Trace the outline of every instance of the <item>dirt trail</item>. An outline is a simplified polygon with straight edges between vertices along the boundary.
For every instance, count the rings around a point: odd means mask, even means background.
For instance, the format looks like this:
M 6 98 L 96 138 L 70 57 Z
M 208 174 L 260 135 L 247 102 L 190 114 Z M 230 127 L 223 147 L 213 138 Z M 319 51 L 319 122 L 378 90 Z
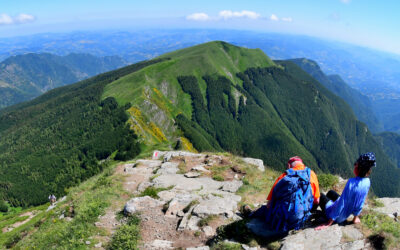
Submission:
M 25 224 L 31 220 L 37 213 L 37 211 L 29 211 L 24 213 L 20 215 L 19 216 L 19 217 L 23 217 L 28 216 L 28 218 L 23 221 L 20 221 L 8 226 L 3 228 L 2 231 L 3 233 L 12 231 L 14 229 L 20 226 Z

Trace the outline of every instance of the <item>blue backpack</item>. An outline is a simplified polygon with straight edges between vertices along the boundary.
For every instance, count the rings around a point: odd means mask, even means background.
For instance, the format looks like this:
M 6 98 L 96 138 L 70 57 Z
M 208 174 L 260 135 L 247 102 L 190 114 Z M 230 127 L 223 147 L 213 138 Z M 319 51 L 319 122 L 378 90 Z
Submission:
M 310 215 L 310 211 L 312 207 L 314 198 L 312 192 L 310 181 L 311 170 L 307 167 L 303 170 L 295 170 L 289 169 L 286 171 L 287 175 L 278 182 L 274 189 L 271 201 L 272 203 L 266 214 L 267 223 L 272 230 L 283 231 L 288 231 L 292 229 L 301 229 Z

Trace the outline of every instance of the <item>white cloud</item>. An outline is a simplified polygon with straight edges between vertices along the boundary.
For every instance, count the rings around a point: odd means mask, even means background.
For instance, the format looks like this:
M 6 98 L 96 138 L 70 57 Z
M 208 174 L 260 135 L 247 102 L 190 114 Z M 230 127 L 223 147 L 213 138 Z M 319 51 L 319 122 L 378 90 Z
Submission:
M 190 20 L 199 21 L 206 21 L 210 19 L 210 17 L 205 13 L 194 13 L 192 14 L 187 16 L 186 19 Z
M 279 21 L 279 18 L 276 16 L 278 15 L 272 14 L 271 13 L 270 20 L 275 21 Z
M 290 17 L 282 17 L 281 20 L 287 22 L 291 22 L 294 20 Z
M 22 13 L 20 14 L 14 18 L 15 22 L 18 23 L 26 23 L 35 21 L 36 18 L 33 15 L 25 14 Z
M 219 17 L 224 19 L 239 18 L 243 18 L 256 19 L 260 17 L 260 14 L 256 13 L 256 12 L 244 10 L 239 12 L 238 11 L 224 10 L 219 12 Z
M 32 22 L 36 20 L 36 18 L 32 15 L 22 13 L 16 16 L 12 17 L 10 15 L 6 14 L 2 13 L 4 14 L 0 14 L 0 25 L 5 25 L 20 24 Z
M 9 15 L 5 14 L 0 14 L 0 25 L 4 25 L 13 24 L 13 20 Z
M 340 0 L 341 2 L 347 4 L 351 2 L 351 0 Z

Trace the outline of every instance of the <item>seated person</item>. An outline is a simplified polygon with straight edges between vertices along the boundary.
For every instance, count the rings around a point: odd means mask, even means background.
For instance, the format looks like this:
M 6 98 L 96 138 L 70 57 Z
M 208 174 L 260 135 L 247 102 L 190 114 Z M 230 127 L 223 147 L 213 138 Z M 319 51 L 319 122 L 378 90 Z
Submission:
M 263 206 L 252 213 L 249 206 L 243 207 L 244 213 L 248 213 L 250 218 L 259 218 L 264 219 L 271 229 L 281 231 L 287 231 L 293 229 L 300 229 L 308 218 L 313 204 L 318 205 L 320 196 L 318 179 L 315 173 L 303 164 L 302 158 L 296 156 L 289 159 L 287 166 L 288 169 L 277 178 L 267 198 L 268 202 L 266 206 Z
M 375 155 L 372 153 L 361 154 L 354 164 L 354 171 L 355 177 L 348 180 L 348 181 L 343 191 L 341 196 L 332 190 L 328 192 L 326 196 L 322 194 L 321 195 L 320 205 L 326 216 L 329 220 L 327 223 L 316 228 L 316 230 L 320 230 L 329 226 L 335 222 L 340 223 L 346 220 L 352 213 L 354 216 L 353 223 L 360 223 L 359 215 L 361 212 L 370 187 L 370 179 L 368 178 L 372 170 L 376 165 Z

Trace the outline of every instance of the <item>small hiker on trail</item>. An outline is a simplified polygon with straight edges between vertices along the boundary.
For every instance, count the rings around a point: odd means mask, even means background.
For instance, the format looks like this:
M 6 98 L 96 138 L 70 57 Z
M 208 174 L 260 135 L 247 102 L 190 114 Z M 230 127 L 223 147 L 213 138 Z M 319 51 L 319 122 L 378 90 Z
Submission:
M 346 221 L 351 214 L 354 214 L 353 223 L 357 224 L 361 222 L 359 216 L 361 212 L 370 187 L 370 181 L 369 177 L 372 171 L 372 168 L 376 166 L 376 161 L 374 153 L 371 152 L 360 155 L 354 165 L 354 171 L 355 177 L 348 180 L 341 196 L 331 189 L 326 195 L 322 194 L 321 195 L 320 207 L 329 220 L 327 223 L 317 227 L 316 230 L 320 230 L 330 226 L 335 222 L 340 223 Z
M 304 165 L 303 161 L 298 155 L 290 158 L 287 164 L 287 170 L 278 177 L 273 186 L 267 198 L 268 202 L 266 206 L 265 204 L 253 213 L 248 205 L 243 206 L 242 210 L 243 214 L 251 218 L 258 218 L 265 221 L 270 229 L 284 232 L 293 229 L 301 229 L 311 214 L 311 209 L 318 206 L 320 195 L 318 179 L 314 172 Z
M 53 205 L 56 201 L 56 196 L 54 194 L 51 194 L 51 196 L 50 194 L 48 198 L 50 202 L 50 205 Z

